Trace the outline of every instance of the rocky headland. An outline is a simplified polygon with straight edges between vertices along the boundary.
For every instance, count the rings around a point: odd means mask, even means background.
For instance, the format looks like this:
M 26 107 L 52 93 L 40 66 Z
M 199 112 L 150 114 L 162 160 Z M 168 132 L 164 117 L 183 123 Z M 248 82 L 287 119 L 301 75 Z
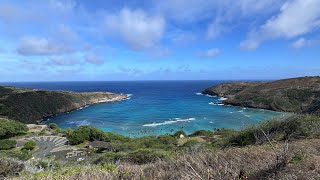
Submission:
M 0 116 L 1 116 L 16 120 L 26 123 L 34 123 L 42 121 L 42 119 L 66 112 L 72 111 L 85 106 L 98 103 L 118 101 L 128 98 L 128 95 L 122 94 L 116 94 L 108 92 L 82 92 L 60 91 L 52 91 L 31 89 L 10 87 L 6 86 L 0 86 Z
M 202 94 L 215 95 L 228 98 L 222 102 L 226 105 L 240 106 L 252 108 L 268 109 L 269 110 L 286 112 L 305 113 L 320 114 L 320 76 L 315 76 L 313 77 L 303 77 L 273 81 L 269 82 L 232 82 L 224 83 L 216 85 L 204 90 Z

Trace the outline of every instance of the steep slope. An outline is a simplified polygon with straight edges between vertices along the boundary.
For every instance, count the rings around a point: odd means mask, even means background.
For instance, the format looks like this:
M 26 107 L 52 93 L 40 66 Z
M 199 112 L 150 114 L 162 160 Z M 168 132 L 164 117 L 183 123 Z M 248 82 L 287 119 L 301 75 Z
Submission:
M 12 119 L 27 123 L 34 123 L 46 117 L 49 117 L 61 113 L 68 112 L 87 105 L 104 102 L 115 101 L 121 100 L 127 98 L 127 95 L 108 93 L 110 92 L 82 92 L 84 93 L 65 91 L 47 91 L 43 90 L 23 89 L 11 87 L 6 87 L 0 86 L 0 116 L 5 116 Z
M 214 86 L 207 89 L 203 91 L 203 95 L 204 94 L 216 95 L 221 96 L 229 98 L 222 103 L 227 104 L 238 106 L 267 109 L 277 111 L 293 112 L 304 113 L 313 113 L 320 114 L 320 77 L 301 77 L 297 78 L 287 79 L 269 82 L 237 82 L 225 83 Z

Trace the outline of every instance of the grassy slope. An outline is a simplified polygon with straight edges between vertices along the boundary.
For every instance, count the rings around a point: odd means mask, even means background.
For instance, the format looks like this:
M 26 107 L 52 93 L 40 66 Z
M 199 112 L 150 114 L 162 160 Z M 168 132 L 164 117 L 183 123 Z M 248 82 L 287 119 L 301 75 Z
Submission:
M 18 178 L 33 179 L 142 179 L 237 179 L 241 173 L 252 179 L 320 179 L 320 117 L 311 115 L 299 115 L 297 116 L 291 116 L 285 119 L 278 119 L 267 121 L 259 125 L 246 128 L 240 131 L 224 130 L 223 129 L 212 133 L 202 131 L 202 133 L 194 133 L 187 142 L 180 147 L 174 147 L 172 143 L 177 143 L 178 138 L 175 140 L 170 136 L 136 138 L 130 139 L 112 135 L 115 138 L 107 140 L 120 145 L 128 143 L 130 148 L 121 148 L 116 152 L 108 152 L 97 153 L 89 159 L 79 165 L 79 163 L 65 165 L 53 171 L 46 171 L 34 174 L 28 173 Z M 151 149 L 167 153 L 167 157 L 152 153 L 152 158 L 148 155 Z M 131 147 L 144 148 L 141 155 L 136 153 L 138 151 Z M 201 142 L 196 140 L 201 138 Z
M 278 111 L 294 112 L 301 113 L 299 112 L 312 113 L 320 113 L 320 77 L 304 77 L 298 78 L 287 79 L 264 83 L 246 83 L 240 82 L 226 83 L 214 86 L 207 89 L 202 93 L 214 95 L 224 96 L 230 98 L 224 102 L 225 104 L 229 104 L 239 106 L 268 109 Z
M 120 98 L 124 98 L 127 96 L 103 92 L 82 93 L 62 91 L 49 91 L 26 89 L 22 89 L 11 87 L 0 87 L 0 115 L 16 120 L 27 123 L 34 123 L 38 120 L 40 120 L 45 117 L 53 116 L 53 115 L 73 110 L 86 105 L 94 103 L 98 100 L 105 99 L 110 99 L 118 97 Z

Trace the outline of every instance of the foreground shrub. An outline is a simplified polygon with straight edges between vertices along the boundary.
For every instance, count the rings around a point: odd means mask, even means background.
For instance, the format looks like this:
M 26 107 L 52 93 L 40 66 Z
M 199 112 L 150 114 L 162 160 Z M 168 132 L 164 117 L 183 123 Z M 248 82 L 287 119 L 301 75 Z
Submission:
M 2 176 L 3 177 L 6 177 L 19 174 L 24 168 L 24 165 L 16 160 L 8 159 L 0 159 L 0 180 Z
M 16 136 L 25 134 L 28 130 L 27 126 L 25 124 L 11 120 L 5 119 L 0 118 L 0 139 L 4 139 Z
M 0 140 L 0 150 L 6 150 L 11 149 L 15 147 L 17 143 L 15 140 L 3 139 L 5 140 Z
M 318 137 L 320 134 L 320 117 L 315 115 L 294 115 L 283 118 L 270 120 L 263 122 L 258 125 L 248 127 L 240 131 L 229 137 L 226 145 L 244 146 L 259 143 L 259 144 L 263 143 L 268 142 L 268 140 L 281 140 L 302 138 L 309 137 Z
M 101 141 L 105 141 L 107 138 L 104 132 L 103 131 L 93 127 L 87 126 L 80 126 L 74 131 L 68 139 L 70 143 L 70 144 L 75 145 L 83 143 L 85 141 L 95 141 L 93 140 Z
M 212 131 L 204 130 L 200 130 L 196 131 L 189 136 L 212 136 L 213 134 L 213 132 Z
M 33 150 L 36 146 L 37 145 L 35 141 L 29 141 L 25 143 L 23 147 L 24 150 Z
M 180 138 L 180 135 L 183 135 L 185 138 L 187 136 L 185 132 L 182 130 L 180 130 L 176 132 L 173 136 L 177 138 Z
M 166 152 L 162 151 L 158 151 L 150 149 L 141 149 L 128 153 L 127 158 L 126 158 L 128 162 L 134 163 L 137 164 L 144 164 L 154 162 L 158 160 L 163 160 L 168 158 L 169 156 Z
M 17 149 L 11 149 L 9 150 L 4 150 L 0 151 L 0 157 L 10 157 L 18 159 L 23 161 L 30 160 L 28 159 L 32 158 L 32 152 L 28 150 L 22 149 L 21 151 Z

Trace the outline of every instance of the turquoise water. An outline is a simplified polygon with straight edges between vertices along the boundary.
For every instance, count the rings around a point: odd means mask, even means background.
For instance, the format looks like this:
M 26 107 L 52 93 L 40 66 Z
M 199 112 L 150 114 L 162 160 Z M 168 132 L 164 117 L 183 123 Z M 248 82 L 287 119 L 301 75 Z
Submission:
M 170 133 L 182 129 L 189 133 L 202 129 L 209 130 L 216 128 L 227 128 L 240 129 L 248 125 L 257 123 L 270 118 L 284 115 L 282 113 L 265 110 L 228 106 L 214 105 L 210 102 L 220 102 L 219 97 L 213 97 L 202 95 L 199 92 L 208 87 L 223 82 L 221 81 L 140 81 L 136 82 L 63 82 L 41 83 L 6 83 L 6 85 L 12 85 L 20 87 L 26 87 L 42 89 L 59 90 L 68 90 L 84 92 L 87 91 L 109 91 L 117 93 L 122 93 L 131 94 L 130 99 L 118 102 L 97 104 L 67 114 L 63 114 L 50 119 L 47 123 L 55 123 L 64 129 L 71 127 L 72 129 L 82 125 L 89 125 L 94 126 L 105 131 L 114 132 L 130 136 L 156 135 Z

